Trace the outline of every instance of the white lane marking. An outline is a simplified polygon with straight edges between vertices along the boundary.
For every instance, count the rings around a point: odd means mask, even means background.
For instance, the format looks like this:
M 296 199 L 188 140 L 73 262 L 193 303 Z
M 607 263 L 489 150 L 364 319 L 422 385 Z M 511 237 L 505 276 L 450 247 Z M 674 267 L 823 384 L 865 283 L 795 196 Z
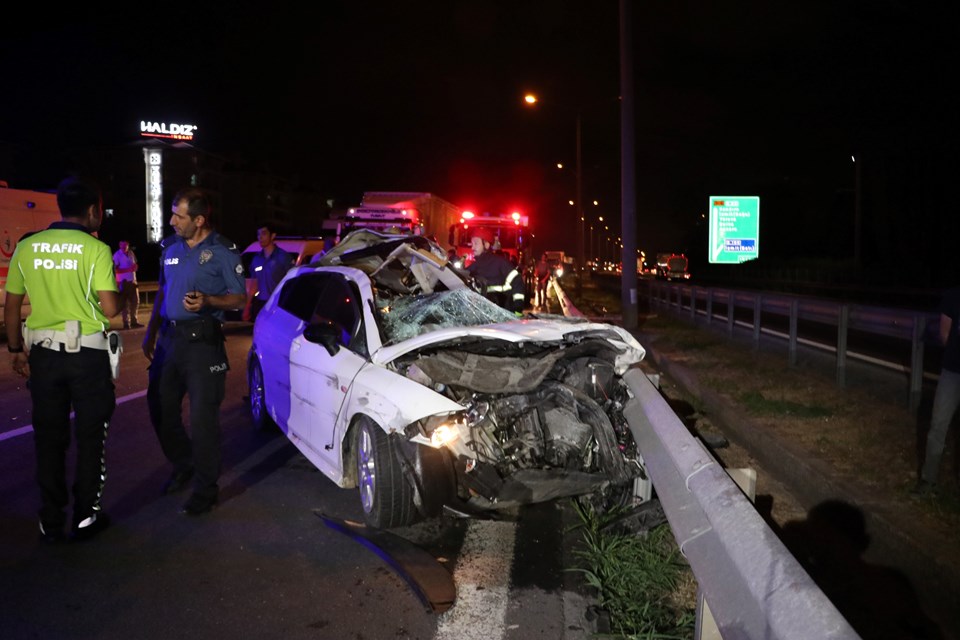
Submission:
M 22 435 L 29 433 L 33 431 L 32 424 L 0 434 L 0 442 Z M 117 398 L 116 403 L 118 405 L 123 404 L 129 401 L 145 396 L 147 392 L 145 389 L 140 391 Z M 71 412 L 71 418 L 74 416 L 73 412 Z
M 440 616 L 435 640 L 501 640 L 504 635 L 516 530 L 515 523 L 478 520 L 470 520 L 460 555 L 460 559 L 454 572 L 454 580 L 457 587 L 457 595 L 455 605 Z

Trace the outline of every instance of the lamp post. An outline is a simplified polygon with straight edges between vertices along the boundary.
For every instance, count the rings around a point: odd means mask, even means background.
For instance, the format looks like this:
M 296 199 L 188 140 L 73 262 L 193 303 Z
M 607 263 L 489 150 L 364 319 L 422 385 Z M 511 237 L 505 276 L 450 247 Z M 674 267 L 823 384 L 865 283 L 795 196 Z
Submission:
M 582 282 L 586 265 L 585 262 L 584 239 L 585 231 L 585 218 L 582 203 L 582 167 L 581 144 L 581 114 L 578 110 L 576 118 L 576 202 L 577 214 L 579 217 L 580 225 L 578 253 L 578 267 L 577 290 L 578 299 L 582 297 Z
M 577 292 L 578 298 L 582 293 L 582 281 L 585 268 L 585 246 L 586 225 L 582 202 L 582 162 L 581 127 L 582 115 L 578 108 L 576 116 L 576 157 L 575 178 L 576 182 L 575 195 L 575 213 L 579 219 L 579 230 L 577 260 Z M 538 103 L 538 98 L 534 95 L 529 93 L 524 96 L 524 102 L 531 107 Z M 563 166 L 558 163 L 558 167 Z

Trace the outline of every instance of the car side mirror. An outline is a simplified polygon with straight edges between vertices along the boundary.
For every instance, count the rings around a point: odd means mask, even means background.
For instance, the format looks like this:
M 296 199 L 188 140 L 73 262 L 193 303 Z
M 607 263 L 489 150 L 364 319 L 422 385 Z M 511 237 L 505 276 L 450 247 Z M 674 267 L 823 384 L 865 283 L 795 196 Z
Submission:
M 328 352 L 333 357 L 344 343 L 344 330 L 339 325 L 328 319 L 322 318 L 320 319 L 315 319 L 305 328 L 303 336 L 310 343 L 322 345 Z

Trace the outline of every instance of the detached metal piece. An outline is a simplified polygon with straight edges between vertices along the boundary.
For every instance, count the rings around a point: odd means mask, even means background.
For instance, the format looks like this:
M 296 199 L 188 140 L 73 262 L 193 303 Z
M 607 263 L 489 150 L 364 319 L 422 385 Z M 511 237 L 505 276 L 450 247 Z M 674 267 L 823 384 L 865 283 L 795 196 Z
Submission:
M 316 509 L 314 513 L 329 527 L 351 537 L 373 551 L 403 578 L 426 607 L 428 613 L 443 613 L 454 604 L 456 597 L 456 588 L 452 574 L 431 555 L 408 540 L 383 530 L 370 528 L 359 523 L 333 518 Z

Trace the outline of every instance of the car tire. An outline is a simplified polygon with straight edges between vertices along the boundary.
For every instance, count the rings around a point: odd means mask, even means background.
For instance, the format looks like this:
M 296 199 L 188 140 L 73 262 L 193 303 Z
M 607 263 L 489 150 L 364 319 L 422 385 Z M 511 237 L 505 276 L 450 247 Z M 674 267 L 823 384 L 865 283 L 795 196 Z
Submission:
M 265 395 L 265 385 L 261 366 L 258 359 L 255 355 L 250 358 L 248 365 L 248 397 L 249 407 L 254 427 L 259 430 L 265 430 L 271 428 L 275 425 L 267 410 Z
M 365 521 L 372 527 L 386 529 L 412 524 L 417 516 L 414 503 L 413 488 L 405 477 L 393 442 L 383 430 L 369 418 L 361 416 L 355 430 L 355 446 L 358 488 Z

